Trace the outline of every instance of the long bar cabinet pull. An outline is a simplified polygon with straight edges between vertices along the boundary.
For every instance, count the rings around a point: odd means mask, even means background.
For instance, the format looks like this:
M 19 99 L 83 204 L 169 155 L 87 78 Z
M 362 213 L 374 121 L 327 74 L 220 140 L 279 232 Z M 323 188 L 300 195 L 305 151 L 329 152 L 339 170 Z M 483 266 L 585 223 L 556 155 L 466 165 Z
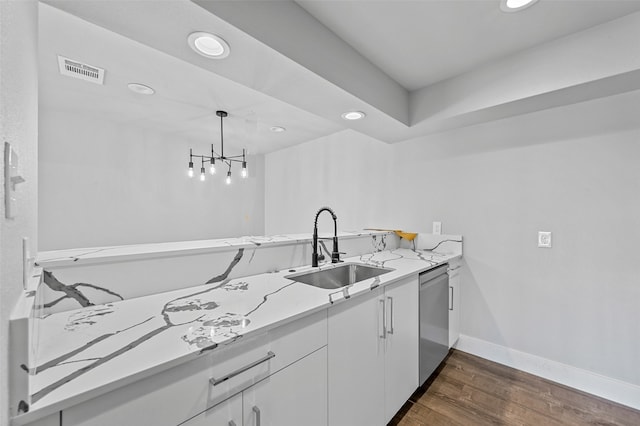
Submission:
M 451 312 L 454 308 L 454 303 L 453 299 L 454 295 L 454 288 L 453 286 L 449 286 L 450 292 L 449 305 L 449 309 Z
M 394 316 L 393 311 L 393 298 L 391 297 L 387 297 L 388 301 L 389 299 L 390 311 L 390 327 L 388 331 L 386 332 L 389 334 L 393 334 L 394 332 L 393 320 Z
M 381 305 L 382 309 L 382 329 L 381 333 L 379 337 L 383 339 L 386 339 L 386 312 L 385 301 L 384 299 L 380 299 L 379 301 Z
M 211 385 L 216 386 L 223 382 L 236 376 L 246 371 L 275 357 L 275 352 L 269 351 L 266 356 L 260 359 L 229 374 L 219 379 L 212 378 L 209 380 Z

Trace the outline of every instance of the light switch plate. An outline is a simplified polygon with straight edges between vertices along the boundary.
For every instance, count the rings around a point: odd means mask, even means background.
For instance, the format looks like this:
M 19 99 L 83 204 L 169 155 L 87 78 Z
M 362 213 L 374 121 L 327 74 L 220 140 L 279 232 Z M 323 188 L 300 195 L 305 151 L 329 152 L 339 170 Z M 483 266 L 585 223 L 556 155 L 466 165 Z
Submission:
M 16 185 L 25 182 L 24 178 L 19 175 L 18 164 L 18 156 L 7 141 L 4 144 L 4 175 L 5 217 L 8 219 L 14 219 L 16 214 L 16 199 L 15 195 Z
M 552 246 L 552 233 L 549 231 L 539 231 L 538 234 L 538 247 L 547 248 L 551 248 Z
M 435 235 L 440 235 L 442 230 L 442 223 L 438 221 L 439 222 L 433 222 L 432 229 L 432 233 Z

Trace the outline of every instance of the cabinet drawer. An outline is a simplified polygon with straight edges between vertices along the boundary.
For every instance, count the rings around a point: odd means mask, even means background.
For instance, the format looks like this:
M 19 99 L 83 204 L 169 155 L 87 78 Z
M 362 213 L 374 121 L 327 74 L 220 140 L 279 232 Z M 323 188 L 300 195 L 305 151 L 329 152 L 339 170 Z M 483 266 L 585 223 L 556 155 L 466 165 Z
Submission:
M 200 413 L 272 374 L 323 346 L 327 343 L 326 310 L 244 340 L 240 340 L 195 360 L 134 383 L 63 411 L 63 426 L 89 426 L 127 424 L 146 424 L 174 426 Z M 214 386 L 209 380 L 221 381 Z M 270 352 L 276 355 L 267 359 Z
M 235 343 L 225 350 L 224 356 L 215 357 L 207 379 L 208 383 L 210 378 L 214 384 L 210 384 L 210 393 L 205 409 L 216 404 L 284 368 L 323 346 L 327 344 L 327 315 L 326 310 L 287 324 L 272 330 L 251 341 Z

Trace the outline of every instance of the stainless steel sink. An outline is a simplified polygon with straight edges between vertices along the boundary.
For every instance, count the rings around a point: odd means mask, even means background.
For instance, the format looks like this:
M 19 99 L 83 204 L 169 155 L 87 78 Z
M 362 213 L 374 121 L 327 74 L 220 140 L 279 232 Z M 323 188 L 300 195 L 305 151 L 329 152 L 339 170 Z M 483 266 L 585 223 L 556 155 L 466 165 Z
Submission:
M 377 267 L 354 263 L 346 263 L 331 268 L 309 272 L 294 274 L 285 277 L 291 280 L 324 289 L 336 289 L 346 286 L 393 271 L 394 269 Z

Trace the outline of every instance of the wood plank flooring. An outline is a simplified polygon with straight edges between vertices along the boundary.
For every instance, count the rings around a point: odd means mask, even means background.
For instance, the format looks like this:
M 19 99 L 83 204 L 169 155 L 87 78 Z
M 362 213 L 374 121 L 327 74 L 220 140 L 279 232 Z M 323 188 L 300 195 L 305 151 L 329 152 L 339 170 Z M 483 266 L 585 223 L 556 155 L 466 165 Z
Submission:
M 453 350 L 426 384 L 416 391 L 388 425 L 394 426 L 453 425 L 590 425 L 640 425 L 640 412 L 589 394 L 459 351 Z

